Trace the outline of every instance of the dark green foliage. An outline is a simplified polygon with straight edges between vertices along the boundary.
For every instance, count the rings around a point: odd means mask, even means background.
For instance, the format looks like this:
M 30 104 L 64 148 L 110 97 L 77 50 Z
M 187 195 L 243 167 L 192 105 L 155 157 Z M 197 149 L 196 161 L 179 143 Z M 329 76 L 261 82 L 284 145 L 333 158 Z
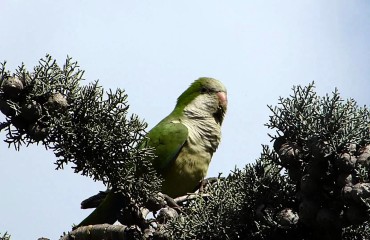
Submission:
M 11 235 L 10 235 L 6 232 L 3 234 L 0 233 L 0 240 L 10 240 L 11 239 Z
M 366 223 L 365 221 L 362 225 L 356 226 L 352 226 L 344 229 L 343 238 L 343 239 L 354 240 L 366 240 L 370 239 L 370 223 L 368 220 Z
M 308 86 L 303 88 L 299 86 L 293 88 L 294 94 L 289 98 L 280 98 L 278 106 L 274 108 L 270 106 L 269 108 L 273 113 L 268 124 L 266 124 L 269 128 L 277 130 L 279 137 L 282 133 L 286 139 L 292 142 L 296 142 L 304 148 L 302 148 L 304 156 L 311 155 L 316 155 L 316 151 L 323 151 L 324 154 L 329 154 L 333 152 L 338 152 L 346 148 L 348 144 L 353 143 L 362 146 L 370 142 L 369 125 L 369 109 L 365 107 L 358 107 L 355 100 L 351 99 L 344 101 L 340 96 L 337 90 L 334 91 L 332 96 L 327 95 L 324 97 L 317 96 L 314 90 L 314 84 Z M 323 148 L 319 144 L 326 144 Z M 276 140 L 276 135 L 271 137 Z
M 128 116 L 127 96 L 123 90 L 118 89 L 114 92 L 110 91 L 105 94 L 103 89 L 95 82 L 86 86 L 80 86 L 83 75 L 76 62 L 72 62 L 69 57 L 61 69 L 48 54 L 45 59 L 40 60 L 40 64 L 34 68 L 33 72 L 29 73 L 23 65 L 18 69 L 14 77 L 22 81 L 24 87 L 16 97 L 9 98 L 5 89 L 1 87 L 0 98 L 16 113 L 7 115 L 6 121 L 0 126 L 8 132 L 6 141 L 18 149 L 22 144 L 41 143 L 47 148 L 52 149 L 58 158 L 56 162 L 57 169 L 62 169 L 67 163 L 73 163 L 72 168 L 78 173 L 88 176 L 117 188 L 129 196 L 140 202 L 159 188 L 160 182 L 151 165 L 150 161 L 153 156 L 151 149 L 137 149 L 136 146 L 143 138 L 147 124 L 142 121 L 135 115 Z M 5 71 L 5 63 L 0 70 L 1 83 L 12 77 L 9 72 Z
M 332 96 L 318 97 L 314 91 L 314 86 L 312 84 L 304 88 L 298 86 L 293 88 L 294 95 L 289 98 L 281 98 L 278 107 L 270 108 L 273 113 L 267 126 L 272 129 L 277 130 L 277 136 L 271 136 L 274 141 L 274 149 L 278 152 L 279 158 L 274 159 L 275 164 L 285 168 L 290 178 L 297 186 L 297 200 L 300 204 L 298 209 L 300 220 L 316 239 L 338 239 L 342 234 L 342 227 L 348 227 L 342 237 L 347 239 L 347 233 L 352 232 L 354 225 L 365 224 L 369 219 L 370 203 L 370 188 L 368 188 L 369 177 L 368 173 L 370 160 L 363 157 L 368 153 L 370 138 L 369 124 L 370 112 L 366 107 L 358 107 L 353 98 L 346 101 L 342 100 L 337 90 L 333 92 Z M 370 237 L 370 232 L 361 227 L 354 231 L 361 235 Z M 364 214 L 355 214 L 359 212 Z

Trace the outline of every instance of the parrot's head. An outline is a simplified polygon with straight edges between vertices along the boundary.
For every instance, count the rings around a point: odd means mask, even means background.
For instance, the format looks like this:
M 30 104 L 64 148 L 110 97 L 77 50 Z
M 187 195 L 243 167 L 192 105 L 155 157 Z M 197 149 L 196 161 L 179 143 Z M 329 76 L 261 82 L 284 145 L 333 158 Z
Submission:
M 218 80 L 211 78 L 202 77 L 194 81 L 187 90 L 186 90 L 179 96 L 176 107 L 178 109 L 180 109 L 185 112 L 190 112 L 198 116 L 202 116 L 206 117 L 211 116 L 215 119 L 215 121 L 221 125 L 223 121 L 227 108 L 227 91 L 224 85 Z

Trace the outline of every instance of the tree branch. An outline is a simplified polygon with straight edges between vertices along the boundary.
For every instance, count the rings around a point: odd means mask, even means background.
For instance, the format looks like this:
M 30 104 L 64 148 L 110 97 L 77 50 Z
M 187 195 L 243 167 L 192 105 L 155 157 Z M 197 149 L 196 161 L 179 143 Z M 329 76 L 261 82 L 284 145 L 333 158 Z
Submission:
M 100 225 L 92 225 L 80 227 L 70 232 L 69 232 L 60 238 L 60 240 L 81 240 L 85 239 L 94 240 L 99 240 L 103 239 L 108 240 L 125 240 L 129 239 L 127 235 L 127 231 L 128 227 L 124 225 L 123 225 L 98 224 Z

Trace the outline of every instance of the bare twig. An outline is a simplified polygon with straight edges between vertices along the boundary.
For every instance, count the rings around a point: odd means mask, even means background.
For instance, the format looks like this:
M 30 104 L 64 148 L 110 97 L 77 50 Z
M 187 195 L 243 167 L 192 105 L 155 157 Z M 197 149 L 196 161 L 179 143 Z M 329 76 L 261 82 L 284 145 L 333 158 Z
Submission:
M 191 193 L 189 194 L 175 198 L 174 201 L 178 204 L 182 203 L 183 202 L 193 200 L 200 197 L 205 198 L 206 198 L 210 196 L 210 194 L 195 193 Z

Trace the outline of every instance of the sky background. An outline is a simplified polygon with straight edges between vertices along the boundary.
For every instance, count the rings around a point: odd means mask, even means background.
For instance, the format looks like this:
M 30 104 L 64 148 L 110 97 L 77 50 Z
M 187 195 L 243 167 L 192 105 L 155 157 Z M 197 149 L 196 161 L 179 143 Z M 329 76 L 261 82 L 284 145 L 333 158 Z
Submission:
M 370 0 L 347 1 L 343 0 L 259 1 L 240 0 L 230 1 L 206 0 L 173 1 L 169 0 L 151 1 L 118 1 L 66 0 L 62 1 L 32 0 L 0 0 L 0 13 L 2 21 L 0 35 L 0 61 L 7 60 L 7 69 L 13 72 L 23 61 L 30 71 L 46 53 L 51 54 L 61 66 L 68 55 L 74 58 L 85 72 L 86 84 L 98 78 L 105 89 L 122 88 L 126 90 L 131 113 L 137 114 L 148 123 L 150 128 L 171 112 L 179 95 L 187 88 L 192 81 L 202 76 L 214 77 L 222 81 L 228 89 L 229 106 L 223 127 L 223 140 L 211 163 L 208 176 L 216 176 L 221 172 L 227 174 L 237 166 L 241 168 L 258 158 L 262 149 L 261 144 L 269 144 L 268 130 L 264 125 L 271 115 L 266 105 L 277 105 L 279 96 L 286 97 L 292 93 L 292 85 L 306 85 L 315 80 L 318 95 L 330 94 L 336 86 L 344 99 L 352 97 L 362 106 L 369 103 L 370 63 Z M 41 236 L 56 239 L 74 223 L 79 223 L 90 211 L 80 209 L 80 201 L 104 189 L 103 185 L 73 173 L 69 167 L 61 171 L 55 171 L 55 156 L 40 146 L 23 147 L 19 153 L 4 143 L 0 146 L 0 233 L 7 231 L 16 239 L 36 239 Z M 0 141 L 5 140 L 5 133 L 0 133 Z M 1 114 L 0 121 L 5 119 Z

